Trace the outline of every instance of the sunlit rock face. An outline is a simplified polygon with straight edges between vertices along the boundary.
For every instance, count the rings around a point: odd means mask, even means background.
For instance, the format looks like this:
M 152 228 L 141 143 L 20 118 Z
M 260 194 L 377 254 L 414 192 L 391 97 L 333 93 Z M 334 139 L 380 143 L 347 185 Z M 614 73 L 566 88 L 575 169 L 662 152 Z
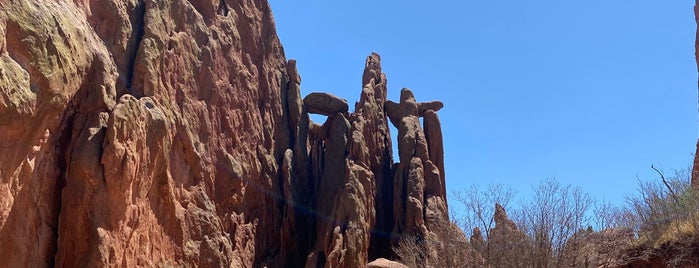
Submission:
M 436 112 L 443 107 L 439 102 L 418 103 L 409 95 L 398 104 L 386 101 L 386 77 L 381 70 L 380 57 L 374 53 L 366 59 L 360 98 L 351 113 L 345 99 L 321 92 L 305 99 L 300 95 L 301 79 L 294 60 L 287 61 L 276 33 L 270 7 L 266 1 L 194 0 L 76 0 L 38 1 L 0 0 L 0 258 L 7 267 L 201 266 L 206 267 L 277 267 L 292 266 L 359 267 L 378 257 L 392 257 L 391 247 L 403 234 L 430 235 L 430 226 L 447 220 L 441 127 Z M 388 122 L 398 119 L 400 162 L 394 164 Z M 328 119 L 321 124 L 310 121 L 309 112 L 325 114 Z

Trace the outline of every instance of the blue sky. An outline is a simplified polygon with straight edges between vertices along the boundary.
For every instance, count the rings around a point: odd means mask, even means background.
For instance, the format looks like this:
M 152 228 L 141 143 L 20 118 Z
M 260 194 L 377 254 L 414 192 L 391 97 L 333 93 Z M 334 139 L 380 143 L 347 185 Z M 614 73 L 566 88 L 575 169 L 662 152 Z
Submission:
M 667 173 L 690 166 L 697 138 L 697 69 L 694 57 L 695 26 L 692 1 L 608 0 L 564 1 L 556 0 L 444 1 L 429 5 L 422 1 L 288 1 L 270 0 L 278 31 L 287 58 L 296 58 L 302 79 L 302 95 L 317 91 L 327 91 L 347 99 L 352 105 L 361 93 L 361 78 L 365 57 L 374 51 L 381 55 L 383 70 L 388 75 L 389 99 L 397 100 L 402 87 L 412 88 L 418 101 L 441 99 L 446 105 L 439 113 L 444 134 L 447 187 L 451 190 L 461 189 L 472 184 L 502 183 L 513 187 L 522 196 L 531 192 L 531 186 L 546 178 L 554 177 L 562 183 L 580 186 L 594 197 L 621 203 L 625 194 L 635 192 L 637 180 L 657 179 L 649 165 L 661 166 Z

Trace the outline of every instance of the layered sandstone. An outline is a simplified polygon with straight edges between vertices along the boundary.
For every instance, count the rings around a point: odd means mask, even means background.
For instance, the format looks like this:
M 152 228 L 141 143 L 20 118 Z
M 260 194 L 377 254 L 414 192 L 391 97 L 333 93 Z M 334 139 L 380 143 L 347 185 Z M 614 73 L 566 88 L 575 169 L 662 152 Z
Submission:
M 286 61 L 267 1 L 191 0 L 162 1 L 148 0 L 76 0 L 40 1 L 0 0 L 0 230 L 0 258 L 11 267 L 193 266 L 220 267 L 296 266 L 359 267 L 378 257 L 392 257 L 391 247 L 402 235 L 430 236 L 433 228 L 448 221 L 441 127 L 436 112 L 444 106 L 439 102 L 417 103 L 411 91 L 402 90 L 400 103 L 388 102 L 386 80 L 377 53 L 367 57 L 360 98 L 351 113 L 345 100 L 324 92 L 301 97 L 301 79 L 294 60 Z M 398 128 L 400 162 L 393 162 L 388 119 Z M 309 112 L 328 116 L 321 124 L 309 120 Z

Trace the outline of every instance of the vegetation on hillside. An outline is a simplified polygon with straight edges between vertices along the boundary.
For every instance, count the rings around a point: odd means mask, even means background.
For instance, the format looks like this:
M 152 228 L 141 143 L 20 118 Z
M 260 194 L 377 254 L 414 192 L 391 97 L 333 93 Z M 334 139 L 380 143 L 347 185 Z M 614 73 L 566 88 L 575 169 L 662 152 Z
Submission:
M 403 237 L 394 250 L 398 258 L 411 267 L 652 267 L 699 267 L 699 192 L 690 189 L 689 171 L 679 171 L 668 177 L 656 168 L 659 177 L 656 181 L 640 182 L 636 192 L 627 196 L 625 204 L 615 205 L 603 200 L 594 200 L 577 186 L 563 185 L 554 179 L 547 179 L 534 186 L 533 195 L 526 199 L 517 199 L 515 191 L 500 184 L 490 185 L 484 188 L 474 185 L 467 189 L 452 193 L 466 211 L 452 213 L 453 224 L 444 228 L 425 242 Z M 459 226 L 463 233 L 452 226 Z

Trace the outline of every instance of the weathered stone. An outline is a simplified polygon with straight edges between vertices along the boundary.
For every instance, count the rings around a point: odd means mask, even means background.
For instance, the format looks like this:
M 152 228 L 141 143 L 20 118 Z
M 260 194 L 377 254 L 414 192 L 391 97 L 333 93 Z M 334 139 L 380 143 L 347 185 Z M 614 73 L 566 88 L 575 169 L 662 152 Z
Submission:
M 437 113 L 433 110 L 429 109 L 425 113 L 423 121 L 425 136 L 428 146 L 430 160 L 438 169 L 441 180 L 437 181 L 432 180 L 426 187 L 431 189 L 432 193 L 446 199 L 446 185 L 442 182 L 446 181 L 444 166 L 444 153 L 443 140 L 441 126 Z M 439 183 L 439 185 L 435 185 L 432 183 Z
M 421 130 L 419 125 L 419 121 L 417 117 L 410 115 L 402 118 L 399 125 L 397 126 L 398 132 L 397 141 L 399 156 L 399 163 L 406 165 L 410 162 L 413 157 L 417 155 L 416 150 L 418 146 Z
M 385 102 L 385 109 L 392 123 L 397 126 L 401 118 L 411 115 L 423 117 L 428 110 L 438 111 L 445 105 L 440 101 L 420 102 L 416 102 L 414 95 L 411 90 L 407 88 L 403 88 L 401 91 L 400 102 L 396 103 L 390 100 Z
M 286 260 L 288 264 L 297 264 L 301 262 L 296 255 L 305 250 L 302 248 L 303 244 L 298 242 L 295 238 L 297 232 L 300 232 L 303 227 L 298 225 L 299 219 L 301 216 L 296 214 L 297 200 L 293 186 L 294 184 L 293 178 L 295 174 L 293 167 L 293 151 L 289 148 L 285 153 L 281 168 L 281 172 L 283 188 L 283 197 L 285 201 L 284 215 L 281 232 L 281 239 L 282 259 Z
M 370 162 L 369 149 L 366 144 L 364 133 L 364 118 L 360 115 L 353 118 L 352 123 L 352 130 L 351 135 L 349 141 L 348 148 L 349 155 L 352 156 L 354 163 L 358 165 L 362 165 L 368 169 Z
M 425 177 L 425 194 L 429 196 L 437 196 L 442 198 L 446 197 L 442 195 L 442 181 L 440 176 L 440 172 L 436 165 L 433 164 L 431 160 L 426 160 L 428 161 L 424 161 Z
M 303 106 L 303 101 L 300 96 L 301 89 L 300 84 L 301 79 L 296 68 L 296 61 L 292 59 L 288 61 L 286 68 L 289 78 L 287 93 L 286 99 L 288 104 L 287 106 L 289 118 L 289 126 L 295 139 L 297 128 L 299 126 L 302 114 Z
M 426 224 L 429 229 L 435 228 L 439 228 L 447 222 L 449 222 L 449 218 L 447 204 L 446 199 L 438 196 L 432 196 L 427 194 L 425 195 L 426 203 L 424 210 L 424 215 Z
M 529 249 L 527 237 L 522 231 L 518 229 L 515 223 L 510 219 L 509 219 L 505 210 L 500 204 L 495 204 L 495 211 L 493 216 L 495 223 L 495 227 L 490 230 L 488 238 L 488 247 L 490 250 L 487 262 L 490 264 L 499 267 L 506 266 L 517 261 L 518 256 L 521 256 L 526 253 Z
M 388 100 L 385 103 L 385 109 L 388 116 L 391 121 L 396 128 L 401 124 L 401 120 L 409 116 L 418 116 L 418 105 L 411 90 L 407 88 L 401 89 L 400 102 L 398 103 Z
M 388 259 L 383 258 L 379 258 L 371 262 L 366 265 L 367 268 L 407 268 L 409 267 L 404 265 L 398 262 L 388 260 Z
M 407 233 L 415 235 L 421 240 L 430 239 L 440 235 L 431 231 L 431 229 L 438 229 L 448 223 L 448 211 L 444 186 L 444 179 L 441 175 L 441 171 L 434 161 L 443 161 L 443 152 L 439 122 L 433 109 L 440 109 L 443 105 L 439 102 L 420 103 L 416 102 L 413 93 L 405 87 L 401 92 L 400 102 L 385 101 L 384 107 L 387 115 L 398 131 L 398 150 L 400 162 L 393 169 L 394 178 L 393 189 L 393 207 L 394 225 L 392 233 L 395 237 Z M 426 133 L 420 126 L 419 116 L 426 116 L 426 128 L 430 129 L 431 140 L 426 138 Z M 436 256 L 436 252 L 432 250 L 428 253 Z M 435 158 L 431 157 L 431 153 L 435 153 Z
M 397 163 L 392 166 L 392 172 L 393 176 L 392 181 L 393 182 L 392 189 L 393 189 L 391 202 L 393 210 L 392 235 L 392 245 L 397 243 L 396 239 L 400 237 L 400 235 L 404 233 L 406 224 L 406 213 L 407 189 L 406 166 Z
M 368 56 L 365 62 L 365 66 L 362 77 L 362 85 L 376 85 L 381 83 L 381 76 L 383 75 L 381 69 L 381 59 L 380 55 L 376 53 L 372 53 L 372 54 Z M 376 97 L 385 101 L 385 95 L 381 95 Z
M 349 122 L 343 115 L 338 113 L 336 117 L 332 119 L 329 132 L 329 136 L 325 139 L 325 146 L 323 174 L 320 180 L 318 190 L 319 200 L 332 200 L 340 189 L 347 175 L 345 167 L 348 139 L 348 135 L 351 127 Z M 326 204 L 319 204 L 319 213 L 328 213 L 332 207 L 325 207 L 333 204 L 330 202 L 323 202 Z
M 436 112 L 440 110 L 444 107 L 444 104 L 440 101 L 431 101 L 429 102 L 424 102 L 418 103 L 418 113 L 420 117 L 424 117 L 426 112 L 430 110 Z
M 288 77 L 290 82 L 294 82 L 296 84 L 301 84 L 301 78 L 297 70 L 296 61 L 295 59 L 289 59 L 287 63 L 286 68 Z
M 474 250 L 483 255 L 486 249 L 485 243 L 486 243 L 481 231 L 478 227 L 475 227 L 472 232 L 470 239 L 470 243 L 474 249 Z
M 423 229 L 424 221 L 423 209 L 424 193 L 424 172 L 422 164 L 422 159 L 415 157 L 409 163 L 407 174 L 407 194 L 405 218 L 405 230 L 411 233 L 416 233 Z
M 329 116 L 333 116 L 338 113 L 346 113 L 349 107 L 347 101 L 329 93 L 314 92 L 309 94 L 304 98 L 303 102 L 306 108 L 309 113 L 319 114 Z
M 0 5 L 0 157 L 0 259 L 10 267 L 109 267 L 172 266 L 231 267 L 362 267 L 371 259 L 391 256 L 391 234 L 395 225 L 398 237 L 409 231 L 425 234 L 444 217 L 445 200 L 431 193 L 443 178 L 430 155 L 432 145 L 420 127 L 419 117 L 442 107 L 438 102 L 417 103 L 409 90 L 403 92 L 397 112 L 387 104 L 386 76 L 381 71 L 380 56 L 375 53 L 366 58 L 361 95 L 351 114 L 346 100 L 327 93 L 313 93 L 301 99 L 300 77 L 294 59 L 287 62 L 276 34 L 269 5 L 262 0 L 240 2 L 211 0 L 181 1 L 11 1 Z M 397 115 L 400 135 L 401 163 L 394 168 L 387 114 Z M 316 125 L 310 121 L 309 112 L 329 115 L 325 125 Z
M 0 105 L 0 203 L 0 257 L 5 265 L 16 267 L 79 266 L 242 266 L 265 265 L 267 257 L 279 249 L 281 214 L 278 196 L 282 194 L 279 167 L 290 140 L 288 123 L 282 117 L 281 89 L 286 64 L 267 2 L 257 0 L 233 5 L 224 1 L 71 1 L 20 1 L 4 3 L 0 9 L 1 54 Z
M 321 125 L 313 123 L 310 126 L 309 134 L 309 138 L 312 140 L 323 140 L 327 139 L 329 135 L 330 125 L 333 121 L 327 121 Z

